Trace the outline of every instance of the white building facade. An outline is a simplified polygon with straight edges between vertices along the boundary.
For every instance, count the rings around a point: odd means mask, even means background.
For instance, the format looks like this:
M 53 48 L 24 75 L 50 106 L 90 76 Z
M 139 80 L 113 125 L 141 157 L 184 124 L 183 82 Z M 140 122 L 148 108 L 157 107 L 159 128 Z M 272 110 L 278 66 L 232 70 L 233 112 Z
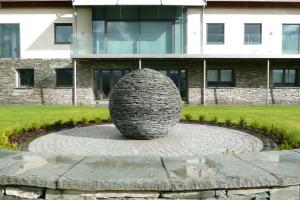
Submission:
M 172 79 L 180 91 L 183 101 L 194 104 L 300 104 L 300 1 L 261 1 L 187 0 L 183 1 L 157 0 L 138 1 L 130 0 L 107 0 L 103 1 L 91 0 L 54 0 L 50 1 L 32 0 L 0 0 L 0 104 L 95 104 L 106 103 L 113 87 L 120 77 L 133 70 L 140 68 L 152 68 L 164 73 Z

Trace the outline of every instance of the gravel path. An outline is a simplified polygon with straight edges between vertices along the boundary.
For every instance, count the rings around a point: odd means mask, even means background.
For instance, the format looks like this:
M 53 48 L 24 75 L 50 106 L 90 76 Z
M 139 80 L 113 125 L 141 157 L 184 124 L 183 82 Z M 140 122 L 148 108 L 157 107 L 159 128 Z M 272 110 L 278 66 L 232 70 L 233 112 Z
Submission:
M 232 151 L 236 153 L 250 151 L 261 151 L 263 148 L 263 143 L 258 138 L 243 132 L 221 127 L 193 124 L 177 124 L 173 131 L 167 137 L 151 140 L 130 140 L 123 137 L 113 124 L 108 125 L 101 125 L 65 130 L 49 134 L 38 138 L 29 144 L 28 151 L 35 152 L 48 152 L 62 154 L 74 154 L 90 156 L 92 155 L 111 156 L 130 156 L 134 155 L 145 156 L 176 156 L 197 155 L 220 154 L 228 151 Z

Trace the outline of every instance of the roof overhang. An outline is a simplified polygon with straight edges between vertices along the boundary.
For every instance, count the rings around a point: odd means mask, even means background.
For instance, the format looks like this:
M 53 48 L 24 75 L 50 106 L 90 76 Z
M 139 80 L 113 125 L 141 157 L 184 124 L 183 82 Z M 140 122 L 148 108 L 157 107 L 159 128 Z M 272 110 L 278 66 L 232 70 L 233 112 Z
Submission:
M 152 6 L 156 5 L 163 6 L 205 6 L 207 1 L 203 0 L 73 0 L 73 5 L 76 6 L 105 6 L 112 5 L 127 6 L 134 5 L 139 6 L 143 5 L 148 6 Z

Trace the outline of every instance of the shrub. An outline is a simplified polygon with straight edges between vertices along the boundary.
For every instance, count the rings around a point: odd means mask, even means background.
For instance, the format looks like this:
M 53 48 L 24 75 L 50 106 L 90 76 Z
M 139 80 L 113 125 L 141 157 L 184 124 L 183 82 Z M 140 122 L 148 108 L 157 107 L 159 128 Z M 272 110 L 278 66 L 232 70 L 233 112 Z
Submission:
M 97 117 L 94 119 L 95 123 L 100 124 L 102 121 L 103 120 L 99 117 Z
M 252 131 L 257 131 L 255 130 L 259 129 L 259 124 L 255 121 L 251 123 L 250 124 L 249 126 Z
M 238 123 L 239 125 L 240 126 L 244 128 L 245 126 L 246 128 L 247 123 L 246 119 L 243 117 L 241 117 Z
M 206 117 L 205 115 L 201 115 L 200 114 L 199 119 L 200 122 L 204 122 Z
M 228 126 L 232 126 L 232 124 L 233 124 L 231 119 L 230 118 L 226 118 L 228 119 L 225 119 L 225 124 Z
M 54 126 L 58 127 L 62 126 L 63 122 L 62 124 L 62 120 L 58 120 L 54 122 Z
M 86 117 L 84 117 L 79 121 L 81 125 L 82 124 L 85 125 L 88 124 L 88 121 Z
M 218 119 L 215 115 L 210 121 L 210 123 L 214 124 L 218 124 Z
M 185 121 L 189 121 L 188 122 L 192 120 L 192 115 L 189 113 L 185 114 L 184 117 Z
M 65 123 L 69 126 L 74 126 L 78 123 L 72 118 L 70 119 Z

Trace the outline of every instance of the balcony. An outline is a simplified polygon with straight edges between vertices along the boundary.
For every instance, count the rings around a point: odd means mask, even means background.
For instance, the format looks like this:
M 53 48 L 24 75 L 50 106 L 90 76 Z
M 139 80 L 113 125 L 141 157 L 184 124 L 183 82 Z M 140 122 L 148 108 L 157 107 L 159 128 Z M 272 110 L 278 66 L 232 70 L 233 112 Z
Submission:
M 186 54 L 186 46 L 183 38 L 174 39 L 171 33 L 165 32 L 158 32 L 154 34 L 138 34 L 128 33 L 106 34 L 77 35 L 72 37 L 72 41 L 71 52 L 73 58 L 93 58 L 97 57 L 118 56 L 129 56 L 131 57 L 143 55 L 162 55 L 173 54 L 171 55 Z

